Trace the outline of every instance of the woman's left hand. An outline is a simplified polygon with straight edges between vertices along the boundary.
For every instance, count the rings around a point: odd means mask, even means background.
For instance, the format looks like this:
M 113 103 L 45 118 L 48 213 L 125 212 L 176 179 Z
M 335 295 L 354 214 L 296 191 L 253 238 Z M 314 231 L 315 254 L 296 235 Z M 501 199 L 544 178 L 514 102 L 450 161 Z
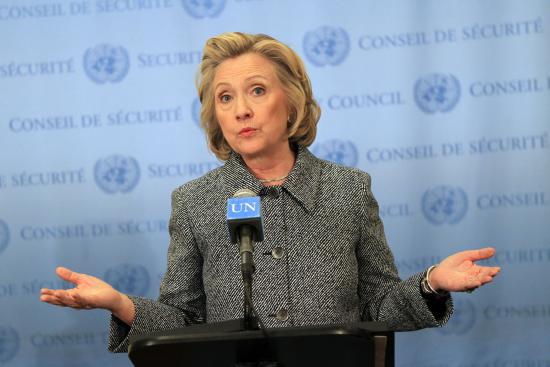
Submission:
M 464 251 L 453 254 L 442 261 L 430 274 L 428 281 L 434 290 L 438 291 L 440 290 L 452 292 L 471 291 L 487 283 L 491 282 L 496 275 L 500 272 L 500 267 L 494 267 L 482 266 L 475 264 L 475 261 L 491 258 L 495 253 L 495 249 L 489 247 L 481 249 Z

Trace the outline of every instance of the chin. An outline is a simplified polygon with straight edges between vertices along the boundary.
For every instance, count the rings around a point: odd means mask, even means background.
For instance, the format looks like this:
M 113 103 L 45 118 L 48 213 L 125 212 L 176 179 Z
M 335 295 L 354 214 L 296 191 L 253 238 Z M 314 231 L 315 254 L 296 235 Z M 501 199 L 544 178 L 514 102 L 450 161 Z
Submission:
M 263 152 L 260 150 L 241 150 L 239 151 L 235 151 L 238 153 L 242 156 L 245 157 L 254 157 L 259 155 Z
M 256 155 L 262 153 L 262 151 L 265 151 L 265 147 L 261 145 L 250 142 L 251 143 L 239 144 L 234 150 L 241 155 Z

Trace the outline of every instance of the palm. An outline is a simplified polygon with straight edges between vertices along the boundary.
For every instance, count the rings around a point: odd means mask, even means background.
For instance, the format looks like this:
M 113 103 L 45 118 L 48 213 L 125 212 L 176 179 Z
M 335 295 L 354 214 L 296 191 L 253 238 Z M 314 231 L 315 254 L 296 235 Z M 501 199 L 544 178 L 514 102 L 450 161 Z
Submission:
M 108 298 L 113 289 L 110 285 L 95 277 L 87 275 L 85 275 L 80 283 L 74 288 L 67 290 L 69 294 L 78 299 L 79 298 L 90 307 L 95 308 L 103 306 L 105 303 L 106 298 Z
M 111 309 L 119 296 L 119 293 L 107 283 L 93 276 L 73 272 L 65 268 L 57 268 L 57 274 L 64 280 L 70 282 L 76 285 L 73 289 L 59 290 L 43 289 L 41 299 L 46 302 L 56 305 L 82 309 L 101 308 Z
M 500 270 L 498 267 L 493 267 L 481 266 L 475 263 L 475 261 L 489 258 L 493 256 L 495 252 L 493 248 L 484 248 L 484 249 L 459 252 L 448 257 L 441 262 L 431 274 L 430 279 L 430 283 L 437 289 L 449 291 L 465 291 L 474 289 L 492 281 L 493 277 L 497 275 Z

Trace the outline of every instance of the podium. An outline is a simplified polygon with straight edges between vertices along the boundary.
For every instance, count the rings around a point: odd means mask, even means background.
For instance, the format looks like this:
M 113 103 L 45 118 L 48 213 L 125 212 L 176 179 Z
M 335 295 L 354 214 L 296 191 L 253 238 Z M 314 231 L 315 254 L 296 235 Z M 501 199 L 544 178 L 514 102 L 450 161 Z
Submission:
M 327 366 L 336 367 L 394 367 L 394 334 L 381 323 L 368 322 L 340 325 L 330 325 L 307 327 L 269 328 L 266 335 L 262 330 L 245 330 L 243 320 L 232 320 L 227 322 L 189 326 L 174 330 L 141 335 L 131 338 L 128 355 L 135 367 L 161 366 L 196 367 L 232 367 L 236 366 L 289 367 Z

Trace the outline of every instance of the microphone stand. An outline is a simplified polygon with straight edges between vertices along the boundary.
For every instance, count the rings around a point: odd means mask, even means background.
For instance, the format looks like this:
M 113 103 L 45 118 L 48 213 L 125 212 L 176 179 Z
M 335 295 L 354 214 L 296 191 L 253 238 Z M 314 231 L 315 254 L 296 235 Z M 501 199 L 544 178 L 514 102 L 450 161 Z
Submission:
M 241 259 L 241 271 L 243 280 L 244 294 L 243 306 L 244 312 L 244 330 L 258 330 L 258 321 L 254 316 L 252 308 L 252 288 L 253 274 L 255 271 L 255 267 L 253 259 L 253 254 L 252 231 L 250 225 L 244 225 L 240 228 L 239 235 L 239 251 Z

